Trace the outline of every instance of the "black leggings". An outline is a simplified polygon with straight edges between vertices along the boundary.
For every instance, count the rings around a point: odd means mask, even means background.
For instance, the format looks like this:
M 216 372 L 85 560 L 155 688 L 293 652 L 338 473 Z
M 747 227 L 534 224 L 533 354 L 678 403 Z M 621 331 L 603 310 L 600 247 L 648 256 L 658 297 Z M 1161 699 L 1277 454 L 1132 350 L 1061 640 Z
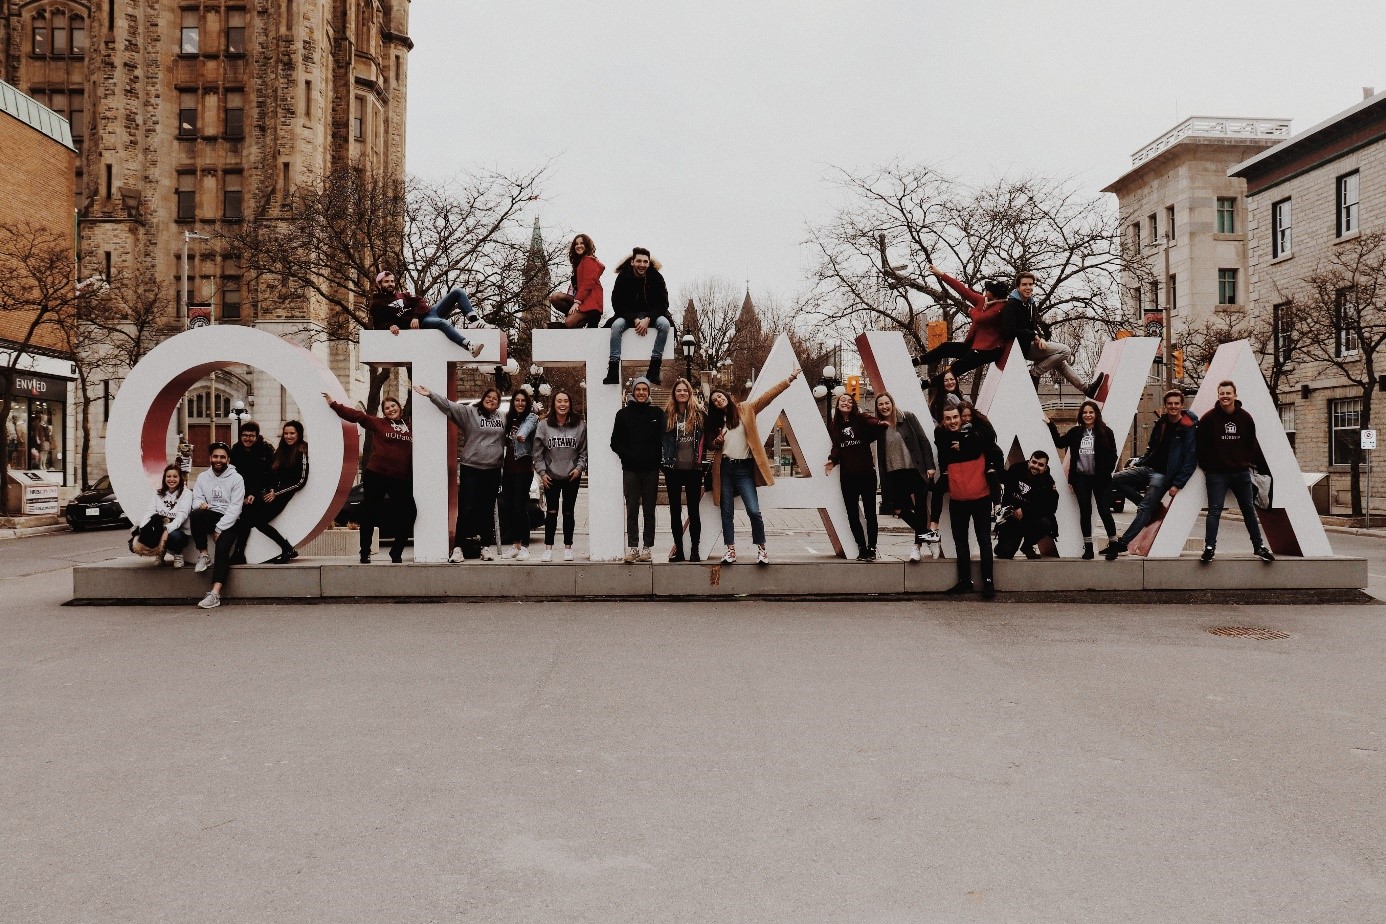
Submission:
M 464 537 L 479 537 L 482 546 L 494 545 L 496 540 L 495 527 L 495 508 L 502 472 L 501 468 L 489 469 L 480 469 L 467 466 L 460 466 L 457 517 L 455 531 L 454 546 L 459 546 Z
M 968 534 L 969 522 L 976 536 L 981 564 L 981 573 L 983 580 L 993 579 L 993 552 L 991 543 L 990 526 L 991 503 L 989 498 L 967 501 L 960 501 L 954 498 L 950 500 L 950 520 L 956 551 L 958 581 L 971 582 L 971 558 Z
M 964 342 L 956 341 L 949 341 L 923 354 L 919 360 L 919 365 L 931 365 L 937 362 L 940 358 L 949 357 L 955 360 L 950 367 L 955 376 L 960 376 L 974 369 L 996 362 L 1004 352 L 1003 348 L 984 350 L 975 350 Z
M 360 551 L 369 556 L 375 530 L 379 528 L 383 536 L 387 522 L 391 528 L 390 556 L 395 559 L 400 559 L 407 540 L 412 532 L 417 510 L 413 494 L 412 479 L 391 477 L 367 470 L 363 473 L 362 482 L 364 495 L 360 528 Z M 389 506 L 385 505 L 388 496 Z
M 507 472 L 502 479 L 500 516 L 501 532 L 501 543 L 506 544 L 519 544 L 527 548 L 530 541 L 530 528 L 528 508 L 529 492 L 533 479 L 533 471 Z
M 276 497 L 275 501 L 267 502 L 260 500 L 243 507 L 241 521 L 244 532 L 244 540 L 248 541 L 251 529 L 258 529 L 285 552 L 291 551 L 293 547 L 270 523 L 285 509 L 291 497 Z
M 860 550 L 875 549 L 877 542 L 878 527 L 876 502 L 877 480 L 874 470 L 859 474 L 849 474 L 845 471 L 841 473 L 840 484 L 852 534 Z M 866 529 L 863 533 L 859 505 L 865 509 Z
M 700 554 L 701 523 L 699 505 L 703 490 L 703 472 L 701 468 L 685 470 L 668 468 L 664 469 L 666 488 L 670 510 L 675 550 L 684 553 L 684 539 L 683 507 L 686 499 L 688 515 L 688 530 L 693 554 Z
M 1095 499 L 1099 516 L 1109 539 L 1114 539 L 1117 533 L 1111 510 L 1112 504 L 1112 485 L 1110 475 L 1100 478 L 1076 473 L 1072 478 L 1072 483 L 1080 508 L 1080 523 L 1083 537 L 1085 542 L 1092 540 L 1092 507 Z M 1071 464 L 1077 464 L 1075 459 Z
M 922 475 L 915 468 L 890 471 L 886 473 L 882 491 L 888 505 L 915 533 L 915 542 L 927 530 L 930 495 L 930 490 Z
M 575 527 L 575 505 L 582 477 L 573 478 L 555 479 L 551 477 L 551 483 L 545 490 L 545 543 L 548 547 L 553 545 L 557 528 L 560 498 L 562 504 L 564 545 L 572 546 Z

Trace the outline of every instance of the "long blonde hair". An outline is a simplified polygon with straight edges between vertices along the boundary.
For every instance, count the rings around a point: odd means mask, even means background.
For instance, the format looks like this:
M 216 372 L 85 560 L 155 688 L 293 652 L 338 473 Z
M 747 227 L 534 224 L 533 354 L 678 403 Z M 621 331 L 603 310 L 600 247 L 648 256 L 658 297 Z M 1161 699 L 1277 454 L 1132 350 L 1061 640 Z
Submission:
M 697 400 L 696 393 L 691 384 L 686 378 L 680 377 L 676 381 L 670 391 L 664 410 L 666 421 L 666 431 L 673 431 L 677 424 L 677 417 L 679 413 L 679 407 L 675 397 L 675 393 L 680 385 L 686 386 L 689 391 L 689 399 L 686 406 L 687 424 L 696 429 L 703 425 L 703 412 Z
M 883 392 L 875 396 L 874 405 L 874 409 L 878 418 L 886 420 L 891 427 L 898 427 L 899 417 L 899 407 L 894 401 L 893 396 L 886 392 Z M 883 399 L 888 399 L 891 403 L 891 412 L 888 418 L 880 418 L 879 402 Z

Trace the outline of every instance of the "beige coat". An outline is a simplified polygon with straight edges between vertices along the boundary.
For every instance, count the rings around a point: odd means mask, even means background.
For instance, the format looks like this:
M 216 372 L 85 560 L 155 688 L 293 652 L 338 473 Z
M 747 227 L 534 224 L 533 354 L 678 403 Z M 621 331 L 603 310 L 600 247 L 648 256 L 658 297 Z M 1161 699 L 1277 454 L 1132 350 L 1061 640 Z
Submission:
M 775 481 L 772 469 L 764 448 L 764 440 L 758 432 L 756 415 L 789 387 L 794 378 L 790 377 L 778 383 L 753 400 L 737 404 L 740 418 L 755 465 L 755 484 L 759 487 L 773 485 Z M 712 492 L 714 503 L 721 505 L 721 484 L 720 473 L 723 451 L 719 448 L 713 451 L 711 466 Z

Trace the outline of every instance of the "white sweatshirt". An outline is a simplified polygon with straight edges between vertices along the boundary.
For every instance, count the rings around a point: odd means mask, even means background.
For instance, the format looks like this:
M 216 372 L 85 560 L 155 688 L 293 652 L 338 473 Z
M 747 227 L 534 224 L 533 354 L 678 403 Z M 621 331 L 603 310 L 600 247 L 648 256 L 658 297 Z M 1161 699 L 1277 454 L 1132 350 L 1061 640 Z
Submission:
M 197 510 L 205 503 L 211 510 L 223 514 L 216 527 L 216 533 L 224 532 L 237 522 L 242 511 L 245 494 L 244 481 L 233 465 L 229 464 L 220 477 L 210 468 L 200 474 L 194 484 L 192 507 Z
M 171 492 L 161 495 L 156 491 L 153 495 L 146 511 L 138 525 L 142 527 L 146 525 L 156 516 L 168 519 L 164 530 L 171 532 L 180 528 L 186 524 L 192 508 L 193 491 L 185 488 L 175 494 Z

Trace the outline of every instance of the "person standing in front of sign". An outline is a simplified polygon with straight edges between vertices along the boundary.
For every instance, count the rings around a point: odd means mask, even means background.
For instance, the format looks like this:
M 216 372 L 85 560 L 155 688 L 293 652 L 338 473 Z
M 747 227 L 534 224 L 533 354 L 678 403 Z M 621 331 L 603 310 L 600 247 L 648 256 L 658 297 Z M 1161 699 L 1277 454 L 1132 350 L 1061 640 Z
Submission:
M 972 592 L 975 588 L 971 575 L 969 527 L 975 532 L 980 556 L 983 600 L 995 597 L 990 523 L 991 505 L 1000 498 L 998 459 L 1000 455 L 991 427 L 963 423 L 961 408 L 944 409 L 942 423 L 935 433 L 942 488 L 950 497 L 949 512 L 957 559 L 957 583 L 946 592 L 956 595 Z
M 209 447 L 210 468 L 199 475 L 194 485 L 190 519 L 194 544 L 200 553 L 194 570 L 200 573 L 206 571 L 210 563 L 207 551 L 209 537 L 215 546 L 215 562 L 212 588 L 198 606 L 207 610 L 219 606 L 233 556 L 241 538 L 240 530 L 236 528 L 244 506 L 245 490 L 244 481 L 230 461 L 230 446 L 218 440 Z
M 1265 562 L 1274 562 L 1274 556 L 1266 545 L 1258 522 L 1251 475 L 1253 470 L 1266 471 L 1268 467 L 1256 436 L 1255 421 L 1239 402 L 1235 383 L 1225 379 L 1217 385 L 1217 403 L 1197 423 L 1197 460 L 1205 474 L 1208 505 L 1205 529 L 1205 545 L 1201 557 L 1202 563 L 1211 562 L 1215 554 L 1220 522 L 1227 492 L 1231 491 L 1237 500 L 1255 555 Z
M 258 529 L 280 547 L 281 553 L 268 561 L 273 564 L 285 564 L 298 557 L 297 551 L 271 524 L 272 520 L 282 513 L 293 495 L 305 487 L 309 472 L 308 445 L 304 437 L 303 424 L 292 419 L 283 425 L 280 444 L 274 452 L 267 489 L 256 503 L 246 506 L 245 517 L 247 539 L 251 529 Z
M 1067 478 L 1078 500 L 1084 547 L 1082 558 L 1091 561 L 1094 557 L 1092 518 L 1094 503 L 1110 544 L 1115 541 L 1116 529 L 1112 514 L 1112 475 L 1119 457 L 1113 431 L 1103 422 L 1100 406 L 1089 398 L 1079 408 L 1077 424 L 1060 437 L 1053 423 L 1048 422 L 1057 447 L 1067 451 L 1068 467 Z
M 1172 388 L 1163 395 L 1163 412 L 1152 429 L 1146 452 L 1113 477 L 1112 484 L 1116 491 L 1139 505 L 1134 519 L 1123 534 L 1104 549 L 1102 554 L 1106 560 L 1113 561 L 1128 548 L 1129 544 L 1150 521 L 1166 493 L 1173 499 L 1186 484 L 1196 469 L 1196 435 L 1197 415 L 1183 408 L 1183 392 Z
M 147 549 L 152 549 L 157 564 L 171 559 L 174 568 L 182 568 L 184 564 L 183 552 L 189 540 L 187 532 L 188 520 L 192 510 L 192 492 L 188 489 L 181 469 L 176 465 L 169 465 L 164 470 L 160 487 L 156 490 L 145 513 L 136 530 L 138 543 Z
M 877 462 L 881 483 L 881 492 L 885 509 L 894 513 L 906 522 L 914 532 L 914 542 L 910 556 L 911 561 L 920 561 L 922 548 L 929 525 L 929 506 L 931 487 L 936 474 L 934 454 L 924 429 L 914 414 L 897 408 L 891 395 L 882 392 L 875 397 L 876 416 L 888 427 L 877 444 Z
M 533 440 L 538 424 L 538 416 L 533 411 L 531 394 L 520 388 L 512 394 L 510 406 L 505 418 L 505 452 L 500 501 L 501 543 L 512 543 L 511 549 L 506 552 L 506 557 L 522 561 L 529 559 L 530 526 L 529 517 L 529 503 L 530 491 L 534 478 L 533 453 Z
M 622 468 L 628 545 L 627 563 L 651 561 L 650 548 L 653 544 L 660 466 L 663 446 L 664 412 L 650 403 L 650 381 L 641 376 L 633 382 L 629 402 L 617 412 L 613 425 L 610 447 L 620 459 Z M 643 512 L 643 532 L 639 527 Z
M 877 479 L 872 457 L 872 443 L 881 436 L 888 427 L 875 418 L 860 412 L 851 394 L 844 392 L 835 399 L 830 428 L 831 448 L 824 474 L 830 476 L 835 466 L 842 466 L 839 483 L 853 537 L 858 547 L 857 561 L 867 562 L 876 560 L 877 529 Z M 866 527 L 863 532 L 861 513 L 864 508 Z
M 493 387 L 485 389 L 478 402 L 453 402 L 417 383 L 413 389 L 445 414 L 460 430 L 464 441 L 459 460 L 459 486 L 453 548 L 449 560 L 452 564 L 465 561 L 463 543 L 475 541 L 479 544 L 479 557 L 484 561 L 494 561 L 496 503 L 502 478 L 505 442 L 505 420 L 498 412 L 501 398 L 499 390 Z
M 376 289 L 371 298 L 370 311 L 373 329 L 386 330 L 397 336 L 401 329 L 433 329 L 442 331 L 450 340 L 470 352 L 474 358 L 484 349 L 480 343 L 472 344 L 447 318 L 441 317 L 436 307 L 431 308 L 425 299 L 407 292 L 396 289 L 396 278 L 391 271 L 382 271 L 375 277 Z
M 563 513 L 564 561 L 573 561 L 572 545 L 574 537 L 576 500 L 581 481 L 588 464 L 586 424 L 576 412 L 570 393 L 560 390 L 552 394 L 548 416 L 540 423 L 535 436 L 534 469 L 539 474 L 545 493 L 545 550 L 541 558 L 543 562 L 552 562 L 552 549 L 557 529 L 560 499 Z
M 662 448 L 662 460 L 674 541 L 668 562 L 701 561 L 701 524 L 699 506 L 703 491 L 705 443 L 704 435 L 705 417 L 689 381 L 681 377 L 676 381 L 664 410 L 665 421 Z M 686 502 L 690 551 L 685 555 L 683 514 Z
M 324 391 L 323 397 L 337 415 L 370 431 L 373 436 L 370 457 L 362 474 L 363 498 L 360 532 L 360 563 L 369 565 L 373 536 L 379 526 L 383 535 L 387 509 L 392 511 L 390 558 L 393 563 L 401 563 L 404 546 L 411 534 L 416 514 L 416 506 L 413 495 L 412 429 L 403 416 L 403 406 L 397 398 L 387 397 L 381 401 L 381 416 L 372 416 L 356 408 L 340 404 Z

